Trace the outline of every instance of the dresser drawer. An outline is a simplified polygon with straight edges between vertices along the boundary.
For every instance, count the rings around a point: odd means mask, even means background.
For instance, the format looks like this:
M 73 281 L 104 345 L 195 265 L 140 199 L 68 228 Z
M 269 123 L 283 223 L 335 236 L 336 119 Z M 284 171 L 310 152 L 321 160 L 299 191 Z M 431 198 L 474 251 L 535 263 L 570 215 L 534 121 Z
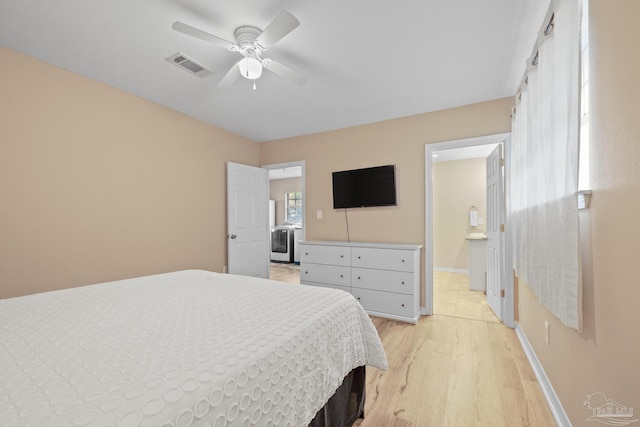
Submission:
M 384 270 L 378 270 L 362 268 L 352 268 L 351 273 L 351 286 L 354 287 L 375 290 L 406 294 L 415 294 L 415 273 Z
M 301 282 L 311 282 L 323 284 L 330 284 L 342 286 L 348 288 L 350 285 L 350 268 L 346 266 L 316 264 L 301 262 L 300 277 Z
M 332 284 L 322 283 L 306 282 L 302 282 L 301 280 L 301 284 L 303 285 L 321 287 L 330 288 L 342 290 L 348 293 L 350 293 L 350 288 L 347 286 L 343 286 Z
M 350 254 L 351 248 L 342 246 L 309 245 L 303 244 L 300 247 L 300 263 L 311 263 L 350 266 Z
M 354 296 L 367 311 L 390 315 L 397 316 L 409 319 L 415 319 L 418 315 L 416 308 L 416 301 L 413 295 L 401 294 L 356 288 L 351 288 L 351 292 Z
M 353 247 L 351 253 L 352 261 L 351 265 L 354 267 L 360 267 L 386 270 L 405 271 L 411 272 L 416 270 L 415 251 L 395 249 L 367 248 Z

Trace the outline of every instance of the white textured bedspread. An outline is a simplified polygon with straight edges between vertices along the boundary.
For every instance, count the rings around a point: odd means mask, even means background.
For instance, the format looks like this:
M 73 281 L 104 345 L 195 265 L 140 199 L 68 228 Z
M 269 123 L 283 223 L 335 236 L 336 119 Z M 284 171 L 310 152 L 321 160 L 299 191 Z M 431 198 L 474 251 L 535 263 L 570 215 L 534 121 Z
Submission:
M 386 370 L 386 358 L 376 331 L 366 313 L 350 294 L 332 289 L 279 283 L 273 281 L 194 270 L 190 270 L 0 300 L 0 426 L 259 426 L 306 426 L 340 385 L 344 376 L 357 366 L 367 365 Z

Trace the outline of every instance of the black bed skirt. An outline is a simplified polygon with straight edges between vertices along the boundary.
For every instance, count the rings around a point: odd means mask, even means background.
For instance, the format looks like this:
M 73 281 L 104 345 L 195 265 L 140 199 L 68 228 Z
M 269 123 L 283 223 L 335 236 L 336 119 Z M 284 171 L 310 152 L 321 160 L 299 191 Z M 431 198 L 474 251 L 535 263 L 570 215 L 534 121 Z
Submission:
M 320 409 L 308 427 L 351 427 L 358 418 L 364 418 L 365 390 L 366 376 L 365 367 L 361 366 L 351 371 L 344 379 L 342 384 L 328 401 L 323 408 Z

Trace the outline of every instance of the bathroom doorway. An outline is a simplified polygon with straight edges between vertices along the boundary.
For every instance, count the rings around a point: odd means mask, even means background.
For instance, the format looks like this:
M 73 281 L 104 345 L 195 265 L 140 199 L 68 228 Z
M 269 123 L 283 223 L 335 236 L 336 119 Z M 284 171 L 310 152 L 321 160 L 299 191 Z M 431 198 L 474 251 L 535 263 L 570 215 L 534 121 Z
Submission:
M 481 249 L 486 242 L 485 225 L 487 214 L 486 191 L 486 159 L 494 148 L 500 143 L 508 153 L 509 133 L 483 137 L 429 144 L 425 146 L 426 229 L 425 244 L 425 300 L 424 314 L 440 314 L 489 321 L 499 321 L 487 304 L 484 289 L 477 284 L 484 284 L 484 273 L 477 268 L 486 266 L 486 256 Z M 507 295 L 513 295 L 512 277 L 502 274 L 501 286 L 504 291 L 502 319 L 508 326 L 513 326 L 513 304 L 509 304 Z M 512 271 L 506 264 L 499 267 L 501 272 Z M 478 264 L 478 257 L 483 257 Z

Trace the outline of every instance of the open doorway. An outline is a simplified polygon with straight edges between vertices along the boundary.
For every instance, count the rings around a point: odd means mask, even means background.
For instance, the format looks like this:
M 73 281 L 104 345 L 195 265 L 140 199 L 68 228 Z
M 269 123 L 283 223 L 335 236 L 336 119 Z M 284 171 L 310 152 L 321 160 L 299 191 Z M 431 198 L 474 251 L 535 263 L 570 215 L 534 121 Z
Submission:
M 486 168 L 487 158 L 498 144 L 484 144 L 467 147 L 443 149 L 432 152 L 433 268 L 433 313 L 441 315 L 493 322 L 501 322 L 487 303 L 486 291 L 487 241 L 487 215 Z
M 304 219 L 305 184 L 304 173 L 304 161 L 297 161 L 263 166 L 269 172 L 269 191 L 270 261 L 270 278 L 276 280 L 292 283 L 299 283 L 299 243 L 305 238 Z
M 426 221 L 425 252 L 425 301 L 424 314 L 443 314 L 489 321 L 499 321 L 487 306 L 484 285 L 486 258 L 482 249 L 486 246 L 485 219 L 488 215 L 486 197 L 486 158 L 497 145 L 502 145 L 508 153 L 509 133 L 483 137 L 437 143 L 426 145 L 425 154 Z M 501 286 L 504 291 L 502 318 L 506 325 L 513 326 L 513 304 L 508 304 L 508 296 L 513 295 L 513 282 L 506 272 L 511 271 L 508 245 L 504 244 L 503 254 L 500 258 Z M 504 243 L 508 243 L 509 238 L 503 238 Z

